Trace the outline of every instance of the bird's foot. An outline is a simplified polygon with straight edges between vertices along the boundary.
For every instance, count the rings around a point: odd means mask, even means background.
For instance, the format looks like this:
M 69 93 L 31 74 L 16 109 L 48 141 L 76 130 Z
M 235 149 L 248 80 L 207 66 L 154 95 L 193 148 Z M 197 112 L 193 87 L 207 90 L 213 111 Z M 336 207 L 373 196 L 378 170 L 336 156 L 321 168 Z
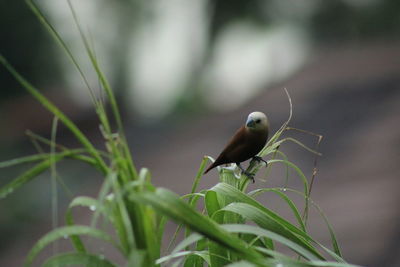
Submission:
M 241 173 L 245 175 L 250 179 L 251 179 L 254 184 L 255 182 L 254 174 L 251 173 L 246 171 L 240 164 L 237 164 L 237 165 L 241 171 Z
M 255 183 L 255 181 L 254 174 L 252 174 L 248 172 L 245 171 L 241 173 L 244 174 L 248 177 L 248 178 L 252 180 L 253 183 Z
M 259 162 L 263 162 L 267 165 L 265 166 L 268 166 L 268 162 L 261 157 L 259 156 L 255 156 L 251 159 L 256 161 Z

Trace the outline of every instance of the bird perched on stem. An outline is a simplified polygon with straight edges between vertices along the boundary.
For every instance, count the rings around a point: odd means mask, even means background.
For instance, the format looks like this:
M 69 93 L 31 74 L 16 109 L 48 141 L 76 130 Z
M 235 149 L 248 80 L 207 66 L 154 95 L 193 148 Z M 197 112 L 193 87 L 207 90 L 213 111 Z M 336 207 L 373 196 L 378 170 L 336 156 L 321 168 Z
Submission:
M 256 156 L 265 145 L 268 138 L 269 128 L 269 122 L 267 116 L 261 112 L 253 112 L 249 114 L 245 125 L 238 129 L 234 136 L 230 140 L 226 146 L 217 158 L 214 163 L 212 163 L 204 173 L 205 175 L 210 170 L 222 164 L 235 163 L 239 167 L 241 171 L 254 181 L 253 175 L 245 171 L 240 164 L 242 162 L 251 158 L 258 161 L 262 161 L 268 163 L 260 157 Z

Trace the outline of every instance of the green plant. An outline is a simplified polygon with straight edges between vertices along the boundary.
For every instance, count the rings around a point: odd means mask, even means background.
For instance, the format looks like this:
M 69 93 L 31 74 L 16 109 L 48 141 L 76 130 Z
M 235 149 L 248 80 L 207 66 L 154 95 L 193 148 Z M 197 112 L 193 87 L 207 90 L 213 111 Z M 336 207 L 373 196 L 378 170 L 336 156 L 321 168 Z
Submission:
M 150 178 L 150 172 L 146 169 L 137 170 L 132 160 L 115 97 L 80 26 L 72 5 L 68 1 L 87 53 L 111 107 L 112 121 L 105 110 L 105 104 L 91 92 L 91 97 L 99 119 L 105 143 L 105 151 L 97 149 L 69 118 L 27 81 L 0 54 L 0 62 L 28 92 L 55 116 L 51 140 L 36 136 L 35 140 L 50 146 L 50 152 L 21 158 L 0 163 L 1 168 L 27 163 L 36 163 L 30 169 L 0 188 L 0 199 L 5 197 L 50 168 L 54 177 L 56 163 L 66 158 L 70 158 L 87 163 L 97 169 L 105 177 L 97 198 L 77 197 L 72 200 L 66 213 L 66 226 L 56 228 L 45 235 L 34 245 L 26 259 L 26 266 L 31 266 L 39 253 L 45 248 L 59 239 L 66 238 L 72 242 L 74 250 L 70 252 L 57 253 L 45 261 L 44 266 L 66 266 L 73 265 L 96 266 L 117 266 L 111 260 L 95 251 L 90 251 L 82 239 L 85 236 L 109 243 L 125 260 L 127 266 L 153 266 L 157 265 L 174 266 L 181 264 L 185 266 L 225 266 L 330 266 L 345 267 L 352 266 L 344 261 L 332 229 L 322 212 L 332 238 L 332 250 L 327 248 L 311 237 L 307 231 L 307 215 L 310 204 L 320 210 L 310 199 L 310 186 L 303 172 L 286 157 L 278 148 L 287 141 L 295 142 L 318 155 L 318 152 L 308 148 L 295 139 L 281 137 L 287 127 L 292 115 L 273 136 L 259 155 L 265 157 L 270 157 L 268 169 L 278 162 L 294 170 L 302 180 L 304 187 L 304 193 L 285 188 L 263 188 L 247 193 L 248 180 L 246 176 L 237 177 L 233 169 L 219 168 L 220 182 L 210 189 L 198 191 L 198 186 L 209 157 L 204 157 L 195 179 L 191 193 L 181 197 L 166 189 L 153 187 Z M 290 222 L 256 200 L 256 196 L 265 193 L 274 193 L 291 208 L 297 223 Z M 85 82 L 90 92 L 91 88 L 73 55 L 55 30 L 32 1 L 27 0 L 28 5 L 70 58 Z M 55 133 L 58 120 L 64 124 L 82 145 L 82 149 L 69 149 L 55 142 Z M 168 220 L 173 220 L 179 224 L 170 245 L 173 249 L 165 255 L 161 255 L 161 246 L 165 233 L 165 225 Z M 93 211 L 91 225 L 75 225 L 72 209 L 78 206 L 86 207 Z M 303 196 L 305 209 L 302 215 L 287 193 L 290 192 Z M 295 257 L 283 254 L 275 249 L 276 242 L 294 251 Z M 255 173 L 263 166 L 252 161 L 247 171 Z M 98 223 L 100 219 L 112 227 L 113 233 L 108 232 Z M 180 230 L 184 230 L 184 238 L 176 245 L 176 236 Z M 201 200 L 204 205 L 204 210 L 197 211 L 197 205 Z M 117 130 L 113 131 L 111 121 L 115 122 Z M 245 224 L 252 221 L 255 225 Z

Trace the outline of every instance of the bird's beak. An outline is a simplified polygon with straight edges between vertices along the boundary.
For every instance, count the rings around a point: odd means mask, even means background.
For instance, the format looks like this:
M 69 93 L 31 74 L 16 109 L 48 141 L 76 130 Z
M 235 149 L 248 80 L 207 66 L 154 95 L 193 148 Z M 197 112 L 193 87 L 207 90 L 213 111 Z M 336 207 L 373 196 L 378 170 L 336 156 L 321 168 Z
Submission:
M 246 126 L 250 128 L 254 127 L 256 123 L 255 122 L 255 121 L 250 118 L 248 118 L 248 120 L 246 122 Z

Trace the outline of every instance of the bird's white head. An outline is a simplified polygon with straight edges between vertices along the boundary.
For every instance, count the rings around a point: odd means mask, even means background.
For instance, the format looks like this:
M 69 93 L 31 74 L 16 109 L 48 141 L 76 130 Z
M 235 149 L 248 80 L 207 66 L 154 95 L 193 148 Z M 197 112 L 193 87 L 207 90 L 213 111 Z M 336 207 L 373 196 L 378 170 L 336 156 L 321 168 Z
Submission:
M 269 129 L 269 122 L 267 117 L 264 113 L 256 111 L 249 114 L 246 123 L 246 128 L 251 130 L 255 130 L 259 131 L 264 130 L 264 131 Z

